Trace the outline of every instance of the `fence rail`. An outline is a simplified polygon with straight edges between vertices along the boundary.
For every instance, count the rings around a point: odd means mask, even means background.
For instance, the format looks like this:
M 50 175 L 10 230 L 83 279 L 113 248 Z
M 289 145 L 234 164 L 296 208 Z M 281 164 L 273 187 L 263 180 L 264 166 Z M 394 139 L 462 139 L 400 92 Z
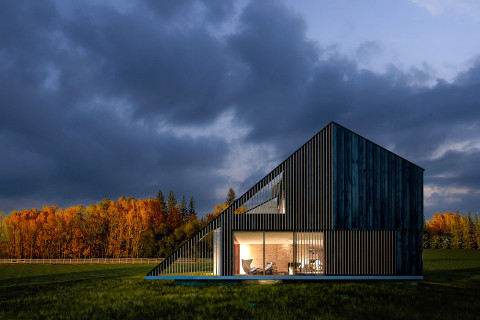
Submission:
M 162 262 L 165 258 L 81 258 L 77 259 L 0 259 L 0 264 L 158 264 Z

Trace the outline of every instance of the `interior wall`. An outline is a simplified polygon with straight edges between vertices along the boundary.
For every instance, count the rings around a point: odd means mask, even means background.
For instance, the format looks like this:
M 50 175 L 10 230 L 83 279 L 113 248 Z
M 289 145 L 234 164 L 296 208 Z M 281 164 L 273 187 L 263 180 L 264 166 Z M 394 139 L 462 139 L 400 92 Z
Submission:
M 277 244 L 265 244 L 265 268 L 269 262 L 274 262 L 275 264 L 276 273 L 288 273 L 288 264 L 293 262 L 293 245 Z M 239 260 L 236 259 L 236 274 L 245 274 L 245 273 L 242 267 L 242 259 L 252 259 L 251 268 L 256 267 L 264 269 L 263 260 L 263 245 L 259 244 L 240 244 L 239 247 Z
M 265 244 L 265 263 L 271 262 L 275 262 L 276 272 L 279 273 L 288 273 L 288 264 L 293 262 L 293 245 L 275 244 Z

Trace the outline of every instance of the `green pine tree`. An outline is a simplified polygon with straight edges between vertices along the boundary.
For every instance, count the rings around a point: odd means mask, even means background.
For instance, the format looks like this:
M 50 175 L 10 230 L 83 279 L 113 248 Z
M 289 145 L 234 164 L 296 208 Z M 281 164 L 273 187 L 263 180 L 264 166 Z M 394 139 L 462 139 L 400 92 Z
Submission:
M 432 248 L 437 249 L 443 248 L 442 241 L 441 237 L 439 235 L 435 235 L 432 237 L 431 246 Z
M 468 213 L 467 218 L 463 218 L 462 232 L 463 234 L 463 248 L 466 249 L 470 249 L 474 248 L 474 225 L 470 210 Z
M 460 249 L 464 246 L 462 246 L 463 234 L 462 230 L 461 217 L 458 211 L 457 212 L 455 216 L 455 219 L 453 227 L 453 232 L 452 236 L 451 245 L 453 249 Z
M 236 195 L 234 190 L 232 189 L 234 188 L 229 188 L 227 196 L 225 202 L 227 205 L 228 206 L 232 205 L 234 203 Z
M 195 202 L 194 197 L 192 196 L 189 203 L 189 208 L 188 210 L 190 218 L 193 217 L 197 218 L 196 217 L 196 215 Z
M 168 217 L 168 224 L 171 229 L 174 230 L 181 226 L 184 222 L 183 218 L 179 210 L 178 204 L 173 191 L 171 190 L 170 189 L 169 195 L 167 199 Z
M 452 248 L 452 242 L 450 237 L 446 235 L 442 235 L 444 236 L 440 236 L 440 248 L 444 249 L 448 249 Z
M 162 208 L 166 208 L 166 205 L 164 196 L 161 190 L 159 190 L 157 194 L 157 198 L 156 198 Z
M 169 213 L 172 213 L 179 208 L 178 207 L 177 201 L 174 194 L 173 190 L 170 190 L 169 193 L 167 200 L 167 206 Z
M 188 221 L 188 212 L 186 204 L 185 196 L 183 196 L 179 208 L 179 212 L 182 217 L 182 218 L 184 221 Z

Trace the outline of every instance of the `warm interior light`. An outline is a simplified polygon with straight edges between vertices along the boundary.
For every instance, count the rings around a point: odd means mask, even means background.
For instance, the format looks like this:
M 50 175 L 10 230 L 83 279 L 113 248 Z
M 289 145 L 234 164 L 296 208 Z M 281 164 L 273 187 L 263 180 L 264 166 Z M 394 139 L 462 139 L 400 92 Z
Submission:
M 246 274 L 242 266 L 242 259 L 246 260 L 247 259 L 251 259 L 250 256 L 250 246 L 247 244 L 240 244 L 240 257 L 239 261 L 240 265 L 239 271 L 240 269 L 240 274 Z

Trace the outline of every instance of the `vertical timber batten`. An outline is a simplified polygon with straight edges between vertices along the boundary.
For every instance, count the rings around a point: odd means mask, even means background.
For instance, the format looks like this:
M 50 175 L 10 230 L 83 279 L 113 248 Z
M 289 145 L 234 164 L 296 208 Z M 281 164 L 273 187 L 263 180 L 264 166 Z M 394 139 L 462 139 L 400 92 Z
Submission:
M 196 234 L 181 246 L 149 273 L 150 277 L 175 274 L 231 276 L 235 274 L 234 231 L 263 231 L 265 237 L 265 231 L 288 231 L 293 233 L 293 261 L 295 265 L 313 250 L 305 244 L 310 243 L 315 246 L 322 245 L 323 271 L 325 275 L 407 275 L 416 276 L 422 274 L 422 250 L 421 232 L 423 225 L 423 169 L 343 127 L 332 122 L 275 168 Z M 269 201 L 276 201 L 277 212 L 266 212 Z

